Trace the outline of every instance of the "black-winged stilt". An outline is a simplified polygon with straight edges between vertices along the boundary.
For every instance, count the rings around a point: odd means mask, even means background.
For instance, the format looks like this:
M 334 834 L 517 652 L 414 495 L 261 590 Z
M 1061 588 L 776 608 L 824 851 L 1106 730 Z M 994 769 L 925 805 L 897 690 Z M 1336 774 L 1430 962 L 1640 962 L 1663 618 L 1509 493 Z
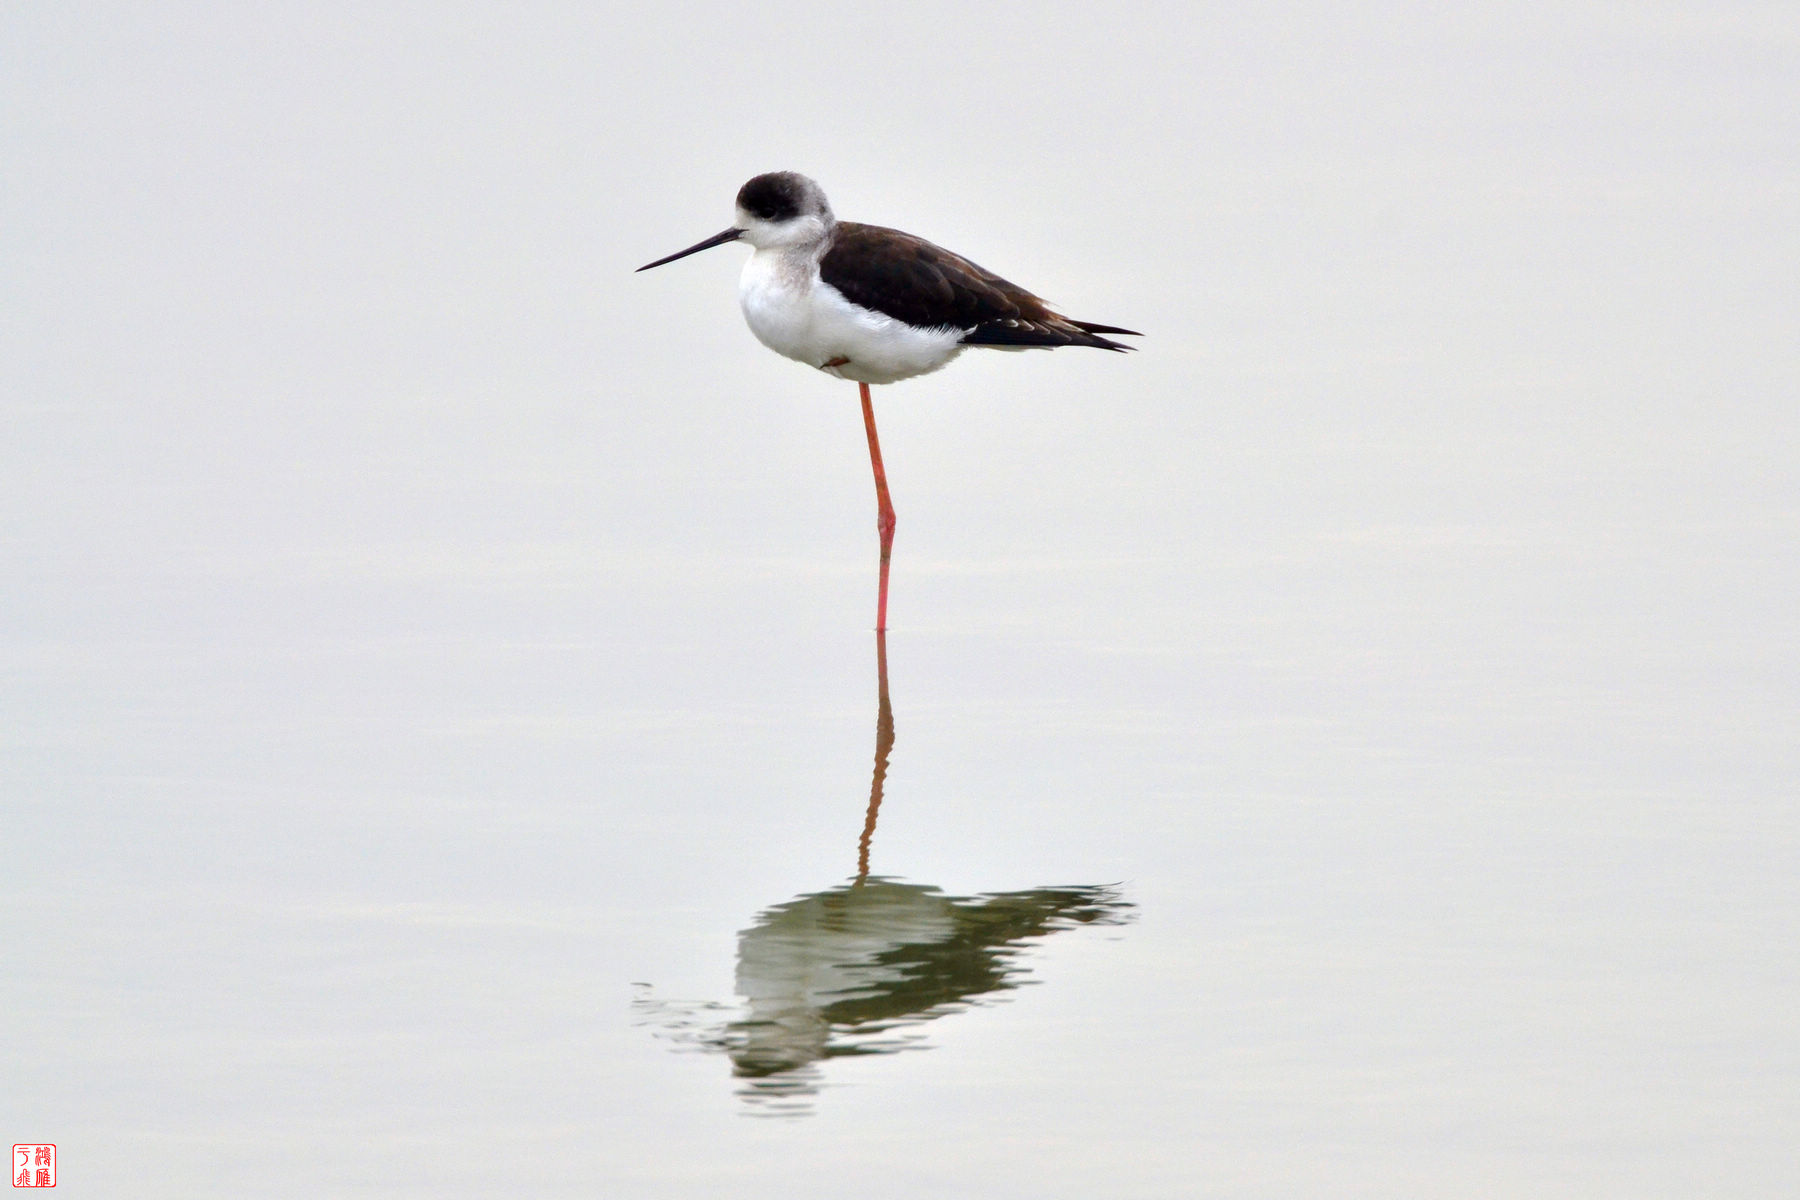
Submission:
M 964 258 L 913 235 L 892 229 L 837 220 L 817 183 L 792 171 L 758 175 L 739 189 L 733 226 L 697 244 L 637 269 L 641 272 L 730 241 L 744 240 L 756 249 L 740 279 L 740 303 L 751 332 L 768 348 L 839 378 L 858 382 L 878 501 L 878 528 L 881 544 L 877 631 L 885 631 L 890 558 L 895 519 L 883 468 L 869 388 L 938 370 L 971 345 L 1009 350 L 1080 345 L 1121 352 L 1130 348 L 1101 335 L 1137 335 L 1136 331 L 1064 318 L 1036 296 Z

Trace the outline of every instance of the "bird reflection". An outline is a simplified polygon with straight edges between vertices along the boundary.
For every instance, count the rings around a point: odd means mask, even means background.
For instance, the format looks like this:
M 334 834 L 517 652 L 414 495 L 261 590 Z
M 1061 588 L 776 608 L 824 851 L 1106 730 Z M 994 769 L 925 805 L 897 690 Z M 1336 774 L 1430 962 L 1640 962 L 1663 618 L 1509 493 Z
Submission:
M 878 694 L 875 759 L 869 802 L 858 846 L 856 875 L 845 883 L 766 908 L 739 937 L 736 988 L 742 1006 L 696 1005 L 655 1000 L 644 986 L 634 1004 L 640 1023 L 657 1026 L 661 1035 L 687 1046 L 728 1054 L 749 1114 L 774 1116 L 806 1114 L 823 1081 L 820 1064 L 831 1058 L 890 1053 L 923 1044 L 922 1023 L 996 999 L 1027 981 L 1020 957 L 1027 942 L 1079 925 L 1123 925 L 1131 908 L 1114 887 L 1065 886 L 957 897 L 930 886 L 870 874 L 870 854 L 895 734 L 888 688 L 885 633 L 876 634 Z

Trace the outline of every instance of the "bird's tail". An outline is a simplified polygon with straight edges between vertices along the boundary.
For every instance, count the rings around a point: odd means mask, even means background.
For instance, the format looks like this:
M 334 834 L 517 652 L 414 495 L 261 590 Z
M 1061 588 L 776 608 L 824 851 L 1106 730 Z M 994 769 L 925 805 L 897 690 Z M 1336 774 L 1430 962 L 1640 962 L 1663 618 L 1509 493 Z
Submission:
M 1125 352 L 1133 348 L 1099 335 L 1108 334 L 1143 336 L 1135 331 L 1098 324 L 1057 318 L 1037 321 L 1014 319 L 984 323 L 967 332 L 962 340 L 965 345 L 1007 348 L 1082 346 Z

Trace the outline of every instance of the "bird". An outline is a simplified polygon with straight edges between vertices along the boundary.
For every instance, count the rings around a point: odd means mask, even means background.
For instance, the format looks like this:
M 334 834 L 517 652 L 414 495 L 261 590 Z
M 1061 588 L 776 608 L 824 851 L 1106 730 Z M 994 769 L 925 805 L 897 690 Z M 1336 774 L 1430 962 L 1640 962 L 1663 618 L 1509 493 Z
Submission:
M 936 371 L 970 347 L 1016 350 L 1081 346 L 1120 352 L 1133 349 L 1106 336 L 1142 336 L 1137 331 L 1063 317 L 1038 296 L 961 256 L 907 232 L 837 219 L 820 185 L 792 170 L 755 175 L 737 192 L 733 225 L 696 244 L 636 269 L 643 272 L 720 245 L 743 240 L 755 250 L 740 277 L 739 301 L 750 331 L 769 349 L 840 379 L 857 382 L 876 488 L 880 562 L 876 629 L 885 633 L 892 540 L 896 522 L 881 456 L 870 389 Z

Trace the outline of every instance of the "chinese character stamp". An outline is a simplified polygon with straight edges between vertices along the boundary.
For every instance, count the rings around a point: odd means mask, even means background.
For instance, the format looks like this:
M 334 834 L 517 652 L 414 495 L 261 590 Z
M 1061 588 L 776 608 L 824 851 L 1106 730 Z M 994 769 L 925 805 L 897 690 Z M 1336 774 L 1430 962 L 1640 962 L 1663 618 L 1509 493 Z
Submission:
M 56 1146 L 52 1144 L 13 1144 L 12 1181 L 14 1187 L 56 1187 Z

